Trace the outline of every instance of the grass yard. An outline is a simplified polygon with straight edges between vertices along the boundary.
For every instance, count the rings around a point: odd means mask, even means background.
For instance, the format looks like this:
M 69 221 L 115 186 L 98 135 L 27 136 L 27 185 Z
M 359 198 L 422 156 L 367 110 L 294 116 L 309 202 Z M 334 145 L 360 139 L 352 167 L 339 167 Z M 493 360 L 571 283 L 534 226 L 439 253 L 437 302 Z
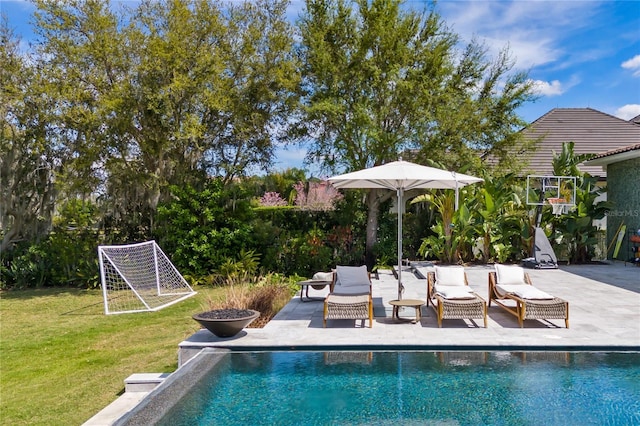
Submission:
M 206 309 L 208 298 L 220 298 L 223 288 L 197 288 L 198 295 L 157 312 L 105 316 L 101 290 L 53 289 L 0 292 L 0 423 L 15 425 L 66 425 L 83 423 L 119 396 L 124 390 L 124 379 L 133 373 L 154 372 L 173 372 L 177 367 L 178 344 L 200 328 L 190 315 Z

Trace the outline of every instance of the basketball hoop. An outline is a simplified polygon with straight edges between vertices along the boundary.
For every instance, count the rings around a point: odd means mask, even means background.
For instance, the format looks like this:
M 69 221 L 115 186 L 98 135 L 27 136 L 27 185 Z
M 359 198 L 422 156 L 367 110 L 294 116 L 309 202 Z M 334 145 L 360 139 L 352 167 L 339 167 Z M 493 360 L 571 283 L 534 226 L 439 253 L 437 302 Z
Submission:
M 564 198 L 547 198 L 547 202 L 551 205 L 552 209 L 554 215 L 558 216 L 564 213 L 564 208 L 566 201 Z

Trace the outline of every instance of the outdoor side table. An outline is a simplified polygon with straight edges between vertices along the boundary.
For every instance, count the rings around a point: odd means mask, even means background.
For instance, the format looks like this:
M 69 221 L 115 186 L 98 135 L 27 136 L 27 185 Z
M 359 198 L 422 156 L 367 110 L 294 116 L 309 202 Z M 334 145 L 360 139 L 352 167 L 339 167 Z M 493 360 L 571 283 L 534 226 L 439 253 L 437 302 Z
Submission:
M 319 290 L 331 285 L 332 281 L 322 280 L 316 280 L 311 279 L 302 281 L 296 283 L 301 286 L 300 298 L 302 302 L 306 302 L 316 300 L 324 300 L 324 297 L 310 297 L 308 293 L 309 289 L 309 286 L 317 290 Z
M 400 300 L 392 300 L 389 302 L 393 307 L 392 318 L 399 320 L 410 321 L 414 324 L 420 322 L 421 316 L 421 308 L 425 303 L 424 301 L 416 299 L 404 299 Z M 399 318 L 399 307 L 413 307 L 415 310 L 415 319 L 411 320 L 404 318 Z

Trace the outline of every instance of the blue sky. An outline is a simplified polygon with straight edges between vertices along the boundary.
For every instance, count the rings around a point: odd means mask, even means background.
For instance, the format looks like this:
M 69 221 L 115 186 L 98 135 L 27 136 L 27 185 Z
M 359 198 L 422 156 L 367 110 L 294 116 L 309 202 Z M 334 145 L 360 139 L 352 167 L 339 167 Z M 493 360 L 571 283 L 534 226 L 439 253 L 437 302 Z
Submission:
M 514 69 L 528 71 L 530 78 L 535 82 L 539 99 L 520 108 L 517 112 L 529 123 L 554 108 L 578 108 L 589 107 L 625 119 L 640 115 L 640 0 L 623 1 L 535 0 L 477 0 L 473 1 L 453 0 L 440 0 L 436 7 L 446 22 L 465 42 L 473 37 L 485 43 L 492 57 L 507 45 L 515 62 Z M 26 2 L 0 0 L 0 10 L 8 16 L 10 26 L 27 41 L 32 35 L 28 25 L 33 6 Z M 300 167 L 305 150 L 278 151 L 277 168 Z M 291 0 L 290 16 L 296 17 L 304 6 L 304 0 Z M 408 7 L 422 8 L 425 0 L 407 0 Z

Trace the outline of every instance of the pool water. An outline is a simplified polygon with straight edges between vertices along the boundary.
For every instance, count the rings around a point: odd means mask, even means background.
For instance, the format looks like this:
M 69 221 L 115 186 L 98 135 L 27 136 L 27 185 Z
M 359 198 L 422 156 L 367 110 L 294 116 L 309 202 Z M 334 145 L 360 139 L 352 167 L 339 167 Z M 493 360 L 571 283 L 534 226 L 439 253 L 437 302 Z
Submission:
M 640 424 L 640 353 L 532 352 L 419 352 L 249 352 L 224 354 L 212 369 L 193 384 L 177 404 L 164 414 L 160 424 L 173 425 L 354 425 L 375 424 L 502 425 L 625 425 Z

